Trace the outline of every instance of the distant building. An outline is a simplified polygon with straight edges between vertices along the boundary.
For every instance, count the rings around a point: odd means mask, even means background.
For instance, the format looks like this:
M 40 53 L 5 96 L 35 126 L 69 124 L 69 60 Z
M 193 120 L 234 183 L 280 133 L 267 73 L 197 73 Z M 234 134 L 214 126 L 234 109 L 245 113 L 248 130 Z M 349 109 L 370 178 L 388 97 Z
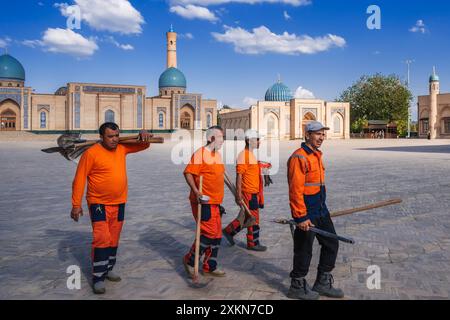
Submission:
M 188 93 L 186 79 L 183 73 L 177 68 L 176 33 L 171 29 L 167 34 L 167 68 L 161 75 L 159 79 L 159 96 L 146 97 L 146 87 L 141 85 L 120 85 L 72 82 L 60 88 L 53 94 L 46 94 L 34 93 L 31 87 L 25 87 L 25 70 L 20 62 L 9 54 L 0 55 L 0 106 L 1 130 L 48 131 L 93 131 L 98 129 L 101 124 L 107 121 L 115 122 L 124 130 L 150 129 L 155 131 L 183 129 L 205 129 L 217 123 L 217 101 L 203 99 L 202 94 Z
M 441 94 L 439 86 L 440 85 L 439 78 L 434 69 L 432 74 L 429 79 L 429 95 L 418 97 L 418 101 L 419 137 L 427 137 L 429 132 L 431 139 L 442 138 L 450 138 L 450 93 Z
M 350 104 L 341 102 L 329 102 L 318 99 L 301 99 L 293 98 L 291 90 L 279 80 L 266 91 L 265 101 L 259 101 L 254 105 L 247 109 L 237 110 L 222 109 L 219 113 L 219 117 L 220 125 L 225 129 L 255 129 L 270 139 L 278 139 L 282 140 L 303 138 L 305 133 L 305 127 L 308 122 L 315 120 L 320 121 L 331 129 L 327 134 L 328 139 L 350 139 Z

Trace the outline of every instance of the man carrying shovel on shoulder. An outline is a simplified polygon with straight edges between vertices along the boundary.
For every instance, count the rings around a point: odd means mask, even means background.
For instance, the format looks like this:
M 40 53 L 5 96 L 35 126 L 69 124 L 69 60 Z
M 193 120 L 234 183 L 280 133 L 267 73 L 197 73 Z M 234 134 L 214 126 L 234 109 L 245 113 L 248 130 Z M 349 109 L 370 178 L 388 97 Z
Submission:
M 126 155 L 147 149 L 151 145 L 148 141 L 153 135 L 145 131 L 140 131 L 138 141 L 119 144 L 119 127 L 114 123 L 108 122 L 101 125 L 99 130 L 101 142 L 94 145 L 84 152 L 79 162 L 72 188 L 72 203 L 71 218 L 76 221 L 83 215 L 82 206 L 82 199 L 87 179 L 88 186 L 86 195 L 93 229 L 92 256 L 93 272 L 93 291 L 97 294 L 105 294 L 104 278 L 116 282 L 122 279 L 112 271 L 115 264 L 120 235 L 124 221 L 125 205 L 127 198 L 127 190 Z
M 259 223 L 259 209 L 264 207 L 263 192 L 262 169 L 267 169 L 271 167 L 269 163 L 263 163 L 258 161 L 253 151 L 260 148 L 260 136 L 256 130 L 249 129 L 245 133 L 245 149 L 238 155 L 236 167 L 236 202 L 241 208 L 243 201 L 249 209 L 251 216 L 255 217 L 255 224 L 251 226 L 247 227 L 247 249 L 255 251 L 266 251 L 267 247 L 260 244 L 259 237 L 260 230 Z M 233 237 L 243 229 L 242 222 L 238 217 L 229 224 L 223 231 L 224 236 L 232 246 L 235 244 Z
M 200 226 L 199 256 L 195 257 L 196 240 L 190 250 L 183 258 L 183 264 L 187 273 L 190 278 L 196 276 L 194 268 L 195 264 L 195 258 L 199 259 L 204 254 L 203 267 L 203 275 L 208 276 L 221 277 L 225 276 L 225 272 L 217 268 L 217 260 L 218 252 L 222 236 L 222 231 L 220 207 L 224 196 L 224 174 L 225 168 L 219 150 L 223 143 L 223 129 L 217 125 L 209 128 L 206 132 L 207 145 L 199 149 L 193 154 L 189 164 L 185 167 L 184 174 L 186 181 L 190 188 L 190 201 L 194 218 Z M 201 213 L 198 212 L 198 206 L 200 200 L 201 202 Z M 199 214 L 201 218 L 199 222 L 197 221 Z M 202 186 L 199 185 L 202 180 Z

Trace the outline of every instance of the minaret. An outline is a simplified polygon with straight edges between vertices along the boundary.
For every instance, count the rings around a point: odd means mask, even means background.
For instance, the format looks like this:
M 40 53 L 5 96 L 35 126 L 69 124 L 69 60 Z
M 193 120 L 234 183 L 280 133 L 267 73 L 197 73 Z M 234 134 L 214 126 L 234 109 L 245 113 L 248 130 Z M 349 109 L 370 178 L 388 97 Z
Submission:
M 430 77 L 429 81 L 430 103 L 429 124 L 430 138 L 435 140 L 439 133 L 438 134 L 439 127 L 437 109 L 438 104 L 437 97 L 439 93 L 439 78 L 436 74 L 435 67 L 433 67 L 433 73 Z
M 167 39 L 167 68 L 171 68 L 172 67 L 177 68 L 176 44 L 176 42 L 177 35 L 173 30 L 173 28 L 171 24 L 170 30 L 166 33 Z

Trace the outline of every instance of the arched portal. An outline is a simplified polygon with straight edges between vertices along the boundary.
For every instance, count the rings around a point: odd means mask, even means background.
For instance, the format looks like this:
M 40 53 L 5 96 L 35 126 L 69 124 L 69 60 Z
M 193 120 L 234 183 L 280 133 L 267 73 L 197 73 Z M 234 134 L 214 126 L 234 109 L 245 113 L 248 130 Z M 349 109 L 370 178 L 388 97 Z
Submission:
M 301 125 L 302 125 L 302 129 L 303 137 L 305 136 L 306 130 L 306 125 L 312 121 L 316 121 L 316 118 L 314 114 L 310 112 L 307 112 L 303 117 Z
M 194 128 L 194 111 L 193 107 L 189 105 L 184 105 L 180 110 L 180 128 L 189 130 L 193 130 Z
M 13 131 L 17 130 L 17 116 L 15 112 L 10 109 L 7 109 L 1 113 L 0 118 L 1 122 L 0 124 L 1 128 L 0 130 L 3 131 Z
M 20 125 L 21 121 L 20 120 L 20 108 L 16 101 L 9 99 L 0 102 L 0 130 L 5 131 L 12 131 L 21 130 Z

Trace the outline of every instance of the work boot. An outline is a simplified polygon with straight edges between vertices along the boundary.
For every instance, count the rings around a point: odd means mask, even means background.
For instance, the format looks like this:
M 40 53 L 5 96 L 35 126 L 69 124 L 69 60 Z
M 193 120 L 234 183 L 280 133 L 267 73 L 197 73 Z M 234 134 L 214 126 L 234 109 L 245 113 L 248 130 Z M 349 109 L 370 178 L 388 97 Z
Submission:
M 217 269 L 215 269 L 215 270 L 207 272 L 205 271 L 203 271 L 203 275 L 209 277 L 207 276 L 216 277 L 225 277 L 226 275 L 226 274 L 223 270 Z
M 93 292 L 96 294 L 103 294 L 107 291 L 106 290 L 105 286 L 104 281 L 99 281 L 95 283 L 94 282 L 93 288 Z
M 302 278 L 292 278 L 291 281 L 291 285 L 288 292 L 287 297 L 292 298 L 290 299 L 311 300 L 315 300 L 319 299 L 319 294 L 316 292 L 311 290 L 310 286 L 309 285 L 304 277 L 300 277 Z
M 112 271 L 109 271 L 106 275 L 106 279 L 112 282 L 119 282 L 121 281 L 121 277 L 119 275 Z
M 344 293 L 342 289 L 336 288 L 333 287 L 334 280 L 332 275 L 328 272 L 318 272 L 316 281 L 315 282 L 312 290 L 317 292 L 321 295 L 333 298 L 344 298 Z
M 227 240 L 229 242 L 230 246 L 234 246 L 235 244 L 235 242 L 232 235 L 231 235 L 223 229 L 223 235 Z
M 184 257 L 183 258 L 183 264 L 186 272 L 189 278 L 193 278 L 194 274 L 194 267 L 190 266 L 186 261 Z
M 263 252 L 267 250 L 267 247 L 259 244 L 258 245 L 252 246 L 247 246 L 247 249 L 250 250 L 256 251 Z

